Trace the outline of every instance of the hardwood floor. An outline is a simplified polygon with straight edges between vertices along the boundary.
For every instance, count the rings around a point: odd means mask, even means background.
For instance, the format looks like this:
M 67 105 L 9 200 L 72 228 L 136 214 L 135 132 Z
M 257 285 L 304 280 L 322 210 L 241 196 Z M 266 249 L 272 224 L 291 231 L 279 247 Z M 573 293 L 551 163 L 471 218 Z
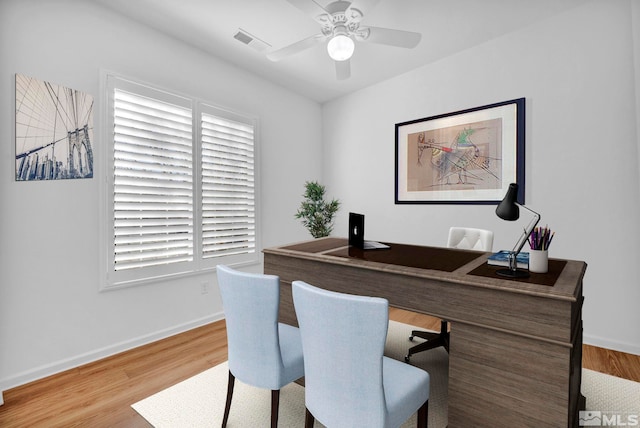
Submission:
M 12 427 L 150 427 L 148 423 L 133 410 L 130 405 L 150 395 L 227 360 L 225 322 L 221 321 L 77 368 L 4 392 L 5 405 L 0 406 L 0 426 L 5 428 Z
M 227 356 L 225 323 L 220 321 L 175 336 L 22 386 L 4 392 L 5 405 L 0 406 L 0 426 L 5 428 L 40 427 L 52 428 L 57 427 L 130 427 L 137 428 L 151 426 L 133 410 L 130 405 L 161 390 L 225 361 Z M 640 357 L 585 345 L 583 349 L 583 367 L 640 382 Z M 392 308 L 390 312 L 390 319 L 428 329 L 439 330 L 439 320 L 423 315 Z

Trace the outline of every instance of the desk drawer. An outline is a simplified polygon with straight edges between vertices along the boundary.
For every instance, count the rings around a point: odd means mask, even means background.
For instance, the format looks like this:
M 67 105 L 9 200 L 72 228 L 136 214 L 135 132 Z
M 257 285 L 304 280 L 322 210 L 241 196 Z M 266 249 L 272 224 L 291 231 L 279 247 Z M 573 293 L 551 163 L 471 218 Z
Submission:
M 469 325 L 458 325 L 452 322 L 451 331 L 449 374 L 449 397 L 454 399 L 449 407 L 449 427 L 473 427 L 515 426 L 522 427 L 567 427 L 570 410 L 570 371 L 569 362 L 572 349 L 564 346 Z M 495 414 L 500 414 L 500 419 L 496 419 Z

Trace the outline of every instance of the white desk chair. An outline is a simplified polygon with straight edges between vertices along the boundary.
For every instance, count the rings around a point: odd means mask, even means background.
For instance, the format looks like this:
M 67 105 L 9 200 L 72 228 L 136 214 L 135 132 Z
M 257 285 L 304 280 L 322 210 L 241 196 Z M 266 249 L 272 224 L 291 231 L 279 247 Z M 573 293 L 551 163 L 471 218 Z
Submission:
M 492 231 L 481 229 L 457 227 L 451 227 L 449 231 L 448 242 L 447 246 L 451 248 L 466 249 L 484 251 L 492 251 L 494 235 Z
M 448 242 L 447 247 L 454 248 L 483 251 L 486 252 L 492 251 L 494 235 L 492 231 L 474 228 L 455 227 L 451 227 L 449 231 Z M 410 362 L 411 355 L 442 346 L 449 352 L 450 335 L 449 335 L 447 322 L 442 319 L 440 332 L 436 333 L 417 330 L 412 331 L 409 341 L 413 341 L 414 337 L 419 337 L 426 340 L 426 341 L 410 348 L 405 358 L 405 362 Z

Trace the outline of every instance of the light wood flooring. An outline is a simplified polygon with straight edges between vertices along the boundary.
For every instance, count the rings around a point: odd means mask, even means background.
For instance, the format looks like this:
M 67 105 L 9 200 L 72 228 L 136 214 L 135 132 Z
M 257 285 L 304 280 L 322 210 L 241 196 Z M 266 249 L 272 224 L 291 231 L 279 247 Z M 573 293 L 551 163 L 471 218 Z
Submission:
M 131 404 L 227 360 L 226 333 L 224 321 L 219 321 L 169 338 L 34 382 L 4 392 L 4 405 L 0 407 L 0 427 L 8 428 L 39 427 L 89 427 L 93 428 L 142 427 L 149 428 L 149 424 L 131 408 Z M 585 345 L 583 351 L 583 367 L 640 382 L 640 357 Z M 428 329 L 439 330 L 439 320 L 423 315 L 392 308 L 390 314 L 390 319 Z

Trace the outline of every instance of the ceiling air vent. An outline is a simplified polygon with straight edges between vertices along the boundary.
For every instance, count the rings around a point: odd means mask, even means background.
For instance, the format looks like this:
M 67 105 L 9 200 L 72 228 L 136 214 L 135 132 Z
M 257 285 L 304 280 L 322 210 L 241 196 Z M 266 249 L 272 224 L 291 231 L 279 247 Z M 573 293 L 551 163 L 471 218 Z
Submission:
M 271 46 L 267 43 L 254 36 L 242 29 L 239 29 L 237 33 L 234 36 L 234 38 L 247 45 L 258 51 L 262 51 Z

